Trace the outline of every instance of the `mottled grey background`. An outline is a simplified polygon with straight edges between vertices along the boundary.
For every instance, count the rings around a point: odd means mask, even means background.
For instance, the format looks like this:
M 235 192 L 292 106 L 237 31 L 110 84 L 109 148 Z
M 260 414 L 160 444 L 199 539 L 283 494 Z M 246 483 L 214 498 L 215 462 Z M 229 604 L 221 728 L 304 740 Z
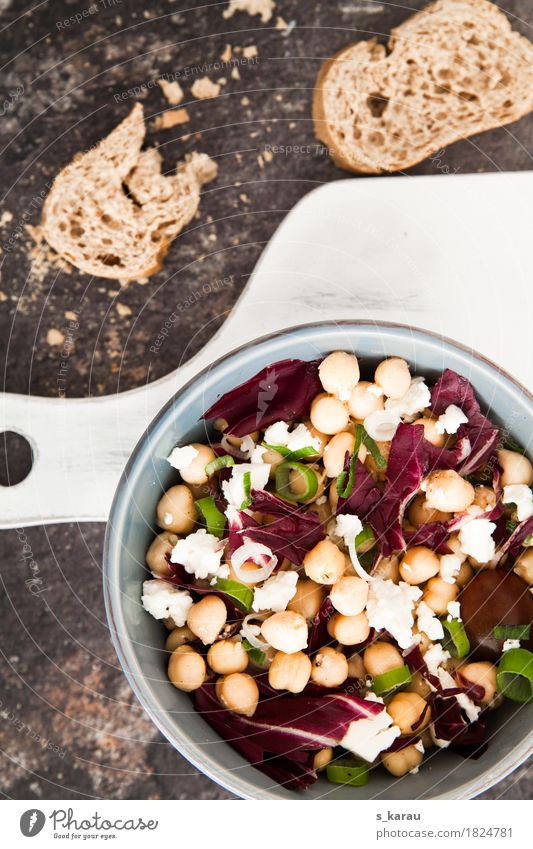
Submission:
M 346 178 L 314 144 L 309 104 L 319 62 L 351 40 L 383 34 L 424 3 L 416 0 L 399 3 L 278 0 L 274 19 L 267 25 L 242 13 L 224 21 L 225 3 L 120 0 L 91 0 L 35 3 L 24 0 L 0 0 L 2 70 L 0 78 L 1 192 L 0 354 L 6 391 L 58 396 L 59 334 L 74 336 L 67 377 L 68 396 L 100 395 L 136 386 L 166 374 L 206 342 L 234 304 L 263 248 L 281 220 L 297 200 L 321 182 Z M 109 642 L 101 591 L 102 524 L 69 525 L 5 532 L 0 535 L 3 593 L 0 623 L 1 673 L 0 705 L 1 793 L 9 798 L 230 798 L 228 794 L 195 771 L 166 743 L 135 703 Z M 53 268 L 46 274 L 30 274 L 30 241 L 23 224 L 36 224 L 48 182 L 74 154 L 98 141 L 126 115 L 135 99 L 121 93 L 139 85 L 148 121 L 148 142 L 159 144 L 168 171 L 186 151 L 203 150 L 218 159 L 219 179 L 207 187 L 199 215 L 174 243 L 162 272 L 145 283 L 127 286 Z M 531 169 L 533 117 L 451 146 L 438 157 L 410 170 L 409 174 Z M 234 46 L 258 45 L 258 63 L 241 65 L 238 81 L 223 71 L 207 71 L 212 78 L 228 77 L 217 100 L 194 101 L 189 92 L 192 81 L 205 73 L 204 65 L 216 62 L 228 42 Z M 155 133 L 152 119 L 167 106 L 155 81 L 160 74 L 179 72 L 191 121 L 182 127 Z M 187 308 L 157 357 L 147 351 L 167 317 L 202 286 L 225 277 L 231 281 Z M 490 798 L 526 798 L 531 787 L 524 768 L 484 795 Z M 533 36 L 532 0 L 506 0 L 500 4 L 521 32 Z M 309 154 L 263 156 L 268 145 L 310 144 Z M 25 584 L 32 559 L 39 571 L 41 593 L 33 595 Z M 10 469 L 0 470 L 1 482 L 24 462 L 23 454 L 10 447 Z M 275 29 L 276 14 L 295 27 L 288 32 Z M 64 24 L 70 16 L 91 8 L 80 23 Z M 72 332 L 69 313 L 80 313 L 79 327 Z

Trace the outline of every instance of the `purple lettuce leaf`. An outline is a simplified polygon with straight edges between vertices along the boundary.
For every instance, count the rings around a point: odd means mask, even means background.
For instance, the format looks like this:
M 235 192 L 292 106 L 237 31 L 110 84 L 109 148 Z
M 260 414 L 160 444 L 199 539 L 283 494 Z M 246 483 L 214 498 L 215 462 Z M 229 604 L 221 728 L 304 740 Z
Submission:
M 450 405 L 455 405 L 463 411 L 469 420 L 469 425 L 479 427 L 492 426 L 489 420 L 482 414 L 471 383 L 468 379 L 450 369 L 445 369 L 437 382 L 431 390 L 431 409 L 436 416 L 443 414 Z
M 362 519 L 365 519 L 374 505 L 381 499 L 382 493 L 369 472 L 360 460 L 357 460 L 355 466 L 354 482 L 352 490 L 347 498 L 339 497 L 336 514 L 343 514 L 347 513 L 355 515 Z M 344 469 L 348 474 L 350 465 L 350 455 L 347 453 L 344 466 Z
M 324 598 L 318 611 L 311 621 L 308 642 L 307 653 L 311 654 L 328 645 L 331 645 L 336 642 L 329 634 L 327 628 L 329 620 L 335 611 L 329 595 Z
M 317 373 L 321 360 L 307 361 L 287 359 L 268 366 L 239 386 L 226 393 L 204 413 L 204 418 L 209 419 L 221 417 L 228 422 L 227 433 L 238 436 L 242 436 L 267 427 L 278 421 L 289 421 L 307 415 L 312 399 L 323 390 Z
M 433 727 L 436 738 L 446 741 L 450 741 L 451 747 L 465 756 L 475 758 L 480 756 L 486 748 L 485 736 L 486 728 L 483 720 L 479 719 L 471 723 L 466 719 L 456 698 L 454 690 L 444 690 L 444 691 L 432 693 L 427 697 L 431 706 Z
M 450 534 L 445 523 L 434 522 L 421 525 L 414 531 L 408 530 L 403 530 L 403 535 L 406 543 L 409 547 L 417 545 L 427 546 L 439 554 L 450 554 L 451 550 L 446 543 L 446 541 Z
M 307 787 L 317 778 L 312 766 L 314 754 L 325 748 L 339 745 L 352 721 L 377 715 L 384 709 L 383 705 L 362 699 L 358 696 L 340 692 L 318 696 L 306 696 L 278 695 L 277 699 L 260 700 L 253 717 L 241 716 L 223 708 L 217 698 L 214 683 L 206 683 L 195 692 L 195 707 L 205 720 L 234 748 L 253 765 L 286 787 Z

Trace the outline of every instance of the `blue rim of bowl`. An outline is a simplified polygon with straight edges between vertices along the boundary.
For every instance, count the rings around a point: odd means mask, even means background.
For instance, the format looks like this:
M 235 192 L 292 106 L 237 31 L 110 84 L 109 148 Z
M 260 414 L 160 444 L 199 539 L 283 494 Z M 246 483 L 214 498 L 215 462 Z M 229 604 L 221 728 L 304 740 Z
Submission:
M 127 462 L 119 481 L 111 507 L 105 535 L 103 557 L 103 585 L 105 608 L 112 642 L 123 671 L 137 699 L 152 721 L 163 735 L 193 766 L 220 786 L 244 799 L 267 799 L 278 798 L 275 794 L 261 791 L 250 792 L 251 781 L 232 776 L 232 781 L 225 777 L 232 774 L 218 765 L 210 755 L 198 757 L 196 744 L 191 742 L 188 734 L 178 735 L 160 717 L 165 713 L 154 706 L 146 689 L 142 687 L 143 674 L 130 644 L 123 616 L 118 581 L 112 579 L 118 572 L 119 552 L 113 549 L 120 545 L 120 534 L 114 532 L 114 520 L 119 529 L 123 527 L 129 505 L 124 496 L 125 487 L 139 472 L 140 460 L 149 447 L 150 440 L 181 396 L 188 394 L 196 385 L 200 387 L 202 380 L 213 376 L 225 363 L 228 367 L 233 358 L 264 343 L 292 335 L 299 331 L 314 330 L 318 332 L 330 329 L 367 329 L 373 334 L 382 330 L 408 332 L 414 338 L 423 337 L 428 341 L 453 348 L 490 370 L 517 390 L 522 398 L 533 402 L 533 395 L 513 377 L 494 362 L 473 349 L 450 338 L 425 329 L 394 322 L 341 319 L 295 325 L 252 340 L 226 353 L 201 370 L 181 387 L 164 405 L 140 437 Z M 533 752 L 533 739 L 529 744 L 526 738 L 502 759 L 497 768 L 461 785 L 452 793 L 440 793 L 430 798 L 440 800 L 473 798 L 503 779 L 522 764 Z

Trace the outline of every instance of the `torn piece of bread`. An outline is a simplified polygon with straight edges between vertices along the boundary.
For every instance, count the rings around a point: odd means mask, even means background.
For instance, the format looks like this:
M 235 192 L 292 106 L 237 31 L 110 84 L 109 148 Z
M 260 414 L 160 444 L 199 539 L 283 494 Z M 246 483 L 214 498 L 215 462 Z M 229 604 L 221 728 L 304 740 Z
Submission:
M 408 168 L 449 144 L 465 137 L 515 121 L 533 109 L 533 45 L 528 39 L 513 31 L 507 17 L 489 0 L 437 0 L 392 31 L 387 48 L 373 39 L 349 45 L 326 62 L 319 72 L 314 93 L 313 116 L 316 136 L 330 149 L 333 160 L 342 168 L 356 172 L 378 173 Z
M 271 19 L 273 11 L 276 5 L 275 0 L 229 0 L 228 8 L 223 13 L 223 17 L 227 19 L 231 18 L 235 13 L 241 11 L 253 16 L 260 16 L 262 23 L 267 23 Z
M 43 206 L 42 221 L 44 235 L 47 241 L 64 259 L 84 272 L 101 277 L 127 281 L 146 277 L 158 271 L 171 242 L 191 220 L 198 209 L 201 187 L 216 176 L 218 166 L 205 154 L 193 153 L 177 166 L 175 175 L 163 176 L 161 172 L 162 158 L 154 147 L 141 151 L 145 130 L 142 104 L 136 104 L 124 121 L 91 150 L 74 158 L 57 176 Z

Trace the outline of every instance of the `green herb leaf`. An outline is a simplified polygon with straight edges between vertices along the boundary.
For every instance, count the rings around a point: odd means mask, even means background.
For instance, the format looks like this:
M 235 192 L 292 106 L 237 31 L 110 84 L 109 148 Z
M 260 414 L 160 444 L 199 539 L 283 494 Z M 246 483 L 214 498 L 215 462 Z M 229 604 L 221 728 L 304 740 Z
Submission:
M 214 588 L 223 592 L 230 597 L 235 603 L 244 613 L 248 613 L 251 607 L 253 600 L 253 590 L 240 582 L 229 579 L 221 578 L 217 578 Z

